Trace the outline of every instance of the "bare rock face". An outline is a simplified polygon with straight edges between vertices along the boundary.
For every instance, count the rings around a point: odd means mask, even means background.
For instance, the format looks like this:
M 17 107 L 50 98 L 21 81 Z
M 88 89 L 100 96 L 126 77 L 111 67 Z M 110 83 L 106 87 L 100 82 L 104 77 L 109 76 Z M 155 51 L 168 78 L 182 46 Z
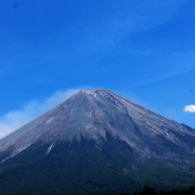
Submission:
M 101 145 L 101 143 L 106 141 L 108 134 L 127 143 L 132 148 L 143 156 L 149 157 L 153 155 L 163 158 L 179 158 L 179 155 L 193 155 L 195 148 L 195 131 L 183 125 L 176 123 L 131 102 L 107 90 L 103 90 L 83 90 L 74 95 L 65 102 L 37 119 L 26 125 L 4 139 L 0 141 L 0 153 L 12 148 L 12 151 L 9 157 L 12 157 L 23 151 L 32 145 L 37 143 L 42 145 L 47 144 L 55 145 L 56 142 L 63 141 L 71 141 L 75 140 L 79 141 L 83 137 L 89 140 L 94 140 L 97 144 Z
M 83 90 L 74 95 L 60 105 L 16 131 L 0 141 L 0 160 L 7 170 L 12 171 L 13 164 L 19 166 L 19 170 L 23 170 L 24 174 L 29 171 L 34 164 L 40 164 L 35 170 L 41 168 L 42 177 L 46 180 L 52 175 L 58 178 L 54 172 L 47 178 L 43 177 L 47 174 L 45 165 L 48 165 L 49 169 L 55 170 L 55 167 L 49 167 L 53 162 L 56 166 L 64 167 L 61 171 L 71 178 L 80 177 L 75 170 L 81 170 L 84 165 L 85 171 L 81 179 L 86 178 L 87 182 L 92 181 L 89 188 L 100 194 L 104 194 L 100 190 L 102 185 L 108 186 L 109 179 L 109 189 L 117 187 L 117 190 L 129 185 L 128 180 L 132 183 L 138 182 L 139 185 L 152 184 L 156 182 L 154 178 L 159 174 L 164 179 L 165 175 L 171 180 L 163 183 L 159 188 L 165 184 L 169 186 L 181 185 L 181 183 L 188 183 L 186 174 L 193 176 L 191 179 L 195 179 L 195 130 L 187 126 L 165 118 L 127 100 L 119 96 L 108 90 L 99 89 L 97 90 Z M 63 186 L 67 186 L 67 194 L 76 188 L 68 184 L 68 180 L 59 173 Z M 27 179 L 12 187 L 18 190 L 21 183 L 30 185 L 32 181 Z M 102 174 L 100 175 L 98 182 L 96 175 L 104 172 L 108 174 L 104 178 L 106 183 L 102 184 Z M 32 178 L 36 178 L 37 185 L 43 186 L 41 180 L 34 176 L 36 171 L 32 170 Z M 175 177 L 179 169 L 183 179 Z M 148 180 L 138 181 L 143 176 L 143 172 Z M 8 184 L 8 188 L 4 188 L 5 195 L 10 187 Z M 81 180 L 77 181 L 75 185 L 80 185 Z M 117 185 L 115 178 L 121 181 Z M 173 171 L 172 176 L 168 176 L 170 171 Z M 0 165 L 0 182 L 1 180 L 1 167 Z M 59 161 L 65 164 L 56 164 Z M 20 182 L 19 176 L 15 178 Z M 28 167 L 28 171 L 22 167 Z M 71 168 L 66 170 L 64 166 Z M 107 178 L 108 175 L 112 175 L 112 177 Z M 175 178 L 175 183 L 171 181 Z M 2 177 L 4 182 L 4 173 Z M 151 181 L 151 183 L 146 182 Z

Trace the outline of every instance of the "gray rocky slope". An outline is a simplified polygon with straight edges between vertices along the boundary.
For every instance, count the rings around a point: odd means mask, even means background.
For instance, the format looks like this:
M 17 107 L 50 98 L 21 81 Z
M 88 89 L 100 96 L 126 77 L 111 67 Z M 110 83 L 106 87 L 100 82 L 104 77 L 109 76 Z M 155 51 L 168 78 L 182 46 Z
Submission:
M 24 126 L 0 141 L 0 154 L 8 152 L 0 161 L 4 162 L 16 156 L 33 145 L 48 145 L 47 153 L 51 152 L 60 141 L 71 142 L 75 141 L 80 142 L 81 138 L 95 141 L 97 147 L 101 150 L 102 145 L 107 141 L 107 134 L 111 135 L 114 139 L 118 139 L 127 144 L 143 159 L 158 158 L 176 162 L 182 162 L 189 163 L 190 161 L 195 159 L 195 131 L 189 127 L 167 119 L 127 100 L 119 96 L 108 90 L 98 89 L 100 90 L 83 90 L 74 95 L 60 105 L 28 124 Z

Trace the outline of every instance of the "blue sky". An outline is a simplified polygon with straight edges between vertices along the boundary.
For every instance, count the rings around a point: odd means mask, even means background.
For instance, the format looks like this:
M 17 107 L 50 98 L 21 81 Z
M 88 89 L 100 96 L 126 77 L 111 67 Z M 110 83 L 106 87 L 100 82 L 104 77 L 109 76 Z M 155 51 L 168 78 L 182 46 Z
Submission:
M 0 2 L 0 86 L 1 90 L 0 101 L 0 132 L 4 124 L 11 122 L 4 117 L 11 113 L 20 113 L 30 106 L 33 111 L 32 102 L 39 106 L 58 94 L 63 94 L 67 91 L 88 87 L 97 88 L 107 88 L 119 93 L 161 114 L 178 121 L 195 127 L 195 114 L 184 111 L 185 105 L 195 105 L 195 23 L 195 0 L 105 0 L 101 1 L 79 0 L 68 1 L 64 0 L 7 0 Z M 34 115 L 27 118 L 30 120 Z

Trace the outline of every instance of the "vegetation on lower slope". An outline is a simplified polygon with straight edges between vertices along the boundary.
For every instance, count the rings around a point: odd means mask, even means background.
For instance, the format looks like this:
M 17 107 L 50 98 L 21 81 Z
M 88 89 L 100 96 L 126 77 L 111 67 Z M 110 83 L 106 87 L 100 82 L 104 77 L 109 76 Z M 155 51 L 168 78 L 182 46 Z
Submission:
M 132 195 L 135 191 L 139 191 L 146 185 L 151 186 L 158 190 L 164 189 L 168 189 L 193 186 L 195 179 L 195 174 L 185 171 L 170 163 L 158 160 L 151 160 L 142 162 L 139 158 L 136 153 L 134 153 L 128 145 L 121 142 L 110 137 L 104 145 L 100 146 L 88 140 L 81 140 L 80 142 L 58 143 L 48 154 L 47 152 L 50 145 L 38 147 L 35 145 L 29 149 L 23 152 L 14 158 L 9 160 L 0 166 L 0 195 L 19 195 L 17 194 L 41 195 L 45 194 L 50 195 L 70 195 L 90 195 L 88 194 L 114 195 L 119 194 L 122 190 Z
M 169 191 L 162 191 L 162 190 L 158 192 L 153 189 L 149 187 L 145 187 L 143 191 L 139 193 L 135 193 L 134 195 L 195 195 L 195 188 L 191 187 L 189 189 L 179 190 L 173 189 Z M 119 195 L 126 195 L 128 194 L 122 193 Z

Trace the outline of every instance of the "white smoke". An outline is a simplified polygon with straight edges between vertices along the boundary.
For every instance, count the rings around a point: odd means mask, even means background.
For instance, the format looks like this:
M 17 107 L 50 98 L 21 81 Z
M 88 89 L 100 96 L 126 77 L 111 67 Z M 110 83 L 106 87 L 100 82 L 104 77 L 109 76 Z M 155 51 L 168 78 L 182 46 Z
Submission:
M 33 100 L 29 102 L 20 109 L 10 111 L 1 116 L 0 117 L 0 138 L 2 138 L 13 132 L 15 130 L 34 119 L 58 104 L 62 103 L 64 101 L 79 90 L 80 89 L 67 89 L 69 90 L 55 92 L 54 94 L 48 97 L 41 101 L 42 100 Z

